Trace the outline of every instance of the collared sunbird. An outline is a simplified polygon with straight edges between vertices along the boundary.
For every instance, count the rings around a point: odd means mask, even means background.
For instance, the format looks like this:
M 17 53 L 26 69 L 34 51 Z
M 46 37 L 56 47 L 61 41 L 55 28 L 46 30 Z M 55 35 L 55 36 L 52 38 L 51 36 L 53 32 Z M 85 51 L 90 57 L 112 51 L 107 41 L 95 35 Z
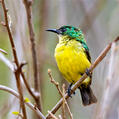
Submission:
M 48 29 L 47 31 L 53 32 L 57 34 L 59 38 L 59 42 L 56 47 L 55 50 L 55 54 L 54 54 L 57 64 L 58 67 L 61 73 L 66 80 L 71 83 L 71 84 L 68 89 L 71 89 L 71 85 L 76 83 L 86 71 L 91 65 L 91 58 L 89 53 L 89 49 L 86 43 L 86 41 L 83 34 L 81 30 L 76 28 L 72 26 L 63 26 L 58 29 Z M 82 102 L 84 106 L 92 104 L 97 102 L 97 100 L 92 91 L 91 86 L 90 88 L 92 78 L 92 74 L 90 74 L 82 83 L 79 87 L 82 99 Z M 68 91 L 69 96 L 70 95 L 70 91 Z

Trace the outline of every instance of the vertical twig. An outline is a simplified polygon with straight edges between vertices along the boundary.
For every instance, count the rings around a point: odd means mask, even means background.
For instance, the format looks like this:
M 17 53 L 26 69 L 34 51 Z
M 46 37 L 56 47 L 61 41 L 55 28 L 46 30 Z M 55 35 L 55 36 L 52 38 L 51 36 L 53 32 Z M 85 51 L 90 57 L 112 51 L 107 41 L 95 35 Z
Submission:
M 65 84 L 63 84 L 62 87 L 62 92 L 63 100 L 62 111 L 62 115 L 63 119 L 66 119 L 65 112 L 65 96 L 64 98 L 65 92 Z
M 7 12 L 8 14 L 8 9 L 6 8 L 4 0 L 1 0 L 2 5 L 4 13 L 5 22 L 4 25 L 6 27 L 9 37 L 9 39 L 11 44 L 14 60 L 14 61 L 17 67 L 16 71 L 14 72 L 16 80 L 18 91 L 20 95 L 20 105 L 22 109 L 23 114 L 23 118 L 26 119 L 27 119 L 26 111 L 23 98 L 23 94 L 21 86 L 20 78 L 20 74 L 17 69 L 19 68 L 19 64 L 17 56 L 16 50 L 13 39 L 11 31 L 9 25 L 8 17 Z
M 70 118 L 71 119 L 73 119 L 73 116 L 71 112 L 68 104 L 65 98 L 65 93 L 66 93 L 65 89 L 65 85 L 64 83 L 62 87 L 63 91 L 63 96 L 64 104 L 66 105 Z
M 34 88 L 37 93 L 39 93 L 35 99 L 37 105 L 41 112 L 41 103 L 40 98 L 39 85 L 38 76 L 37 63 L 37 59 L 35 45 L 35 37 L 32 21 L 32 9 L 31 11 L 32 5 L 32 0 L 23 0 L 24 5 L 26 10 L 27 19 L 29 32 L 31 45 L 32 54 L 33 62 L 33 66 L 34 80 Z
M 33 28 L 32 19 L 32 12 L 31 8 L 32 2 L 31 0 L 23 0 L 26 11 L 27 16 L 27 20 L 29 32 L 31 45 L 32 55 L 33 61 L 34 75 L 34 86 L 36 93 L 39 89 L 38 84 L 37 69 L 37 60 L 36 56 L 35 43 L 35 36 Z
M 16 80 L 18 91 L 19 91 L 20 99 L 20 105 L 22 109 L 23 115 L 23 119 L 27 119 L 26 113 L 26 109 L 24 103 L 23 95 L 21 83 L 20 78 L 20 70 L 19 69 L 15 70 L 15 73 L 14 71 Z
M 51 83 L 53 83 L 56 87 L 60 95 L 63 96 L 59 86 L 59 83 L 54 80 L 52 76 L 51 69 L 48 69 L 48 73 Z
M 66 105 L 70 118 L 73 119 L 73 117 L 68 104 L 65 98 L 65 91 L 66 93 L 65 89 L 65 85 L 63 84 L 62 88 L 63 90 L 63 94 L 59 86 L 59 83 L 54 80 L 52 76 L 51 71 L 52 70 L 48 69 L 48 73 L 51 83 L 53 83 L 56 87 L 58 91 L 61 96 L 62 98 L 63 96 L 63 116 L 65 113 L 64 109 L 65 111 L 65 105 Z M 66 118 L 64 115 L 63 118 Z

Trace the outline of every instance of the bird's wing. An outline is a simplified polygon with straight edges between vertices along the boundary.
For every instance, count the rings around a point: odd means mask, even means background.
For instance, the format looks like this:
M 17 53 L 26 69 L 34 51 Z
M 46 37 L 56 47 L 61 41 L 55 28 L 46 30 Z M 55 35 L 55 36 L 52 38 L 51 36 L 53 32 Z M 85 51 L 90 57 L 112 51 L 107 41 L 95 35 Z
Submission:
M 85 51 L 87 57 L 91 64 L 91 57 L 89 51 L 89 49 L 86 43 L 87 42 L 83 42 L 83 40 L 81 43 Z
M 89 51 L 89 49 L 86 43 L 84 42 L 81 43 L 85 51 L 87 57 L 91 64 L 91 57 Z M 92 72 L 90 76 L 90 77 L 92 81 Z M 91 82 L 90 83 L 91 85 Z
M 85 50 L 86 55 L 89 61 L 91 62 L 91 57 L 90 56 L 89 49 L 84 38 L 84 35 L 80 34 L 79 37 L 75 38 L 76 40 L 76 41 L 80 42 Z
M 88 59 L 90 62 L 91 64 L 91 57 L 89 52 L 90 51 L 84 48 L 85 50 L 86 55 Z

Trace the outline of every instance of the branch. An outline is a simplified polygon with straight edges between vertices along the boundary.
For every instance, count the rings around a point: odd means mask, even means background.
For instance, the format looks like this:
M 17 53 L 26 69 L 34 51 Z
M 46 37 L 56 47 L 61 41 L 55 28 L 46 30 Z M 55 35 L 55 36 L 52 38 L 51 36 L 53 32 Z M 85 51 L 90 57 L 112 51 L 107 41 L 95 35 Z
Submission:
M 108 44 L 106 48 L 102 51 L 95 61 L 91 66 L 89 69 L 89 72 L 92 72 L 97 65 L 101 62 L 109 51 L 111 47 L 113 42 L 115 42 L 119 41 L 119 35 L 114 41 Z M 88 77 L 86 73 L 84 73 L 82 77 L 77 81 L 71 89 L 71 94 L 79 87 L 84 80 Z M 59 102 L 55 105 L 51 111 L 51 113 L 55 114 L 57 111 L 61 106 L 63 102 L 63 98 L 61 98 Z M 64 99 L 68 99 L 69 97 L 67 93 L 66 93 L 64 97 L 66 98 Z M 46 119 L 49 119 L 49 113 L 46 117 Z
M 60 95 L 63 97 L 63 95 L 59 86 L 59 83 L 54 80 L 51 73 L 51 69 L 48 69 L 48 74 L 50 78 L 51 83 L 53 83 L 56 87 Z
M 6 27 L 9 37 L 9 38 L 11 45 L 14 59 L 15 65 L 16 63 L 17 68 L 19 68 L 19 64 L 17 56 L 16 50 L 13 39 L 11 31 L 9 25 L 8 17 L 7 12 L 8 14 L 8 9 L 6 9 L 6 6 L 4 0 L 1 0 L 2 5 L 4 14 L 5 22 L 4 26 Z M 26 111 L 23 99 L 23 94 L 21 86 L 20 77 L 19 72 L 15 72 L 15 75 L 17 86 L 18 91 L 20 95 L 20 103 L 22 110 L 24 119 L 27 119 Z
M 48 69 L 48 74 L 50 78 L 51 83 L 53 83 L 56 87 L 58 91 L 61 96 L 62 98 L 63 96 L 63 101 L 67 108 L 70 118 L 73 119 L 73 117 L 67 102 L 64 96 L 65 94 L 65 89 L 64 84 L 62 88 L 63 88 L 63 94 L 59 86 L 59 83 L 55 81 L 53 77 L 52 76 L 51 69 Z
M 63 90 L 63 96 L 64 104 L 66 105 L 70 118 L 71 119 L 73 119 L 73 116 L 71 112 L 68 104 L 65 98 L 65 91 L 66 93 L 65 89 L 65 85 L 62 86 Z
M 52 118 L 53 119 L 58 119 L 56 116 L 49 111 L 48 112 Z
M 6 51 L 0 48 L 0 52 L 1 52 L 6 55 L 7 54 L 8 54 Z
M 37 58 L 35 46 L 35 37 L 32 21 L 32 9 L 31 11 L 32 5 L 32 0 L 23 0 L 24 5 L 26 10 L 27 19 L 29 32 L 31 45 L 32 55 L 33 60 L 33 64 L 34 78 L 34 87 L 36 92 L 39 93 L 41 93 L 39 92 L 39 88 L 38 73 L 37 62 Z M 39 109 L 41 110 L 41 107 L 40 94 L 39 95 L 39 97 L 35 98 L 36 103 Z
M 5 26 L 6 27 L 8 32 L 9 38 L 12 48 L 13 55 L 15 63 L 17 66 L 18 67 L 19 67 L 19 63 L 18 60 L 15 46 L 13 40 L 12 34 L 9 27 L 8 19 L 7 15 L 8 9 L 7 11 L 6 7 L 4 3 L 4 0 L 0 1 L 2 2 L 4 6 L 3 7 L 5 19 L 5 23 L 3 22 L 2 21 L 3 26 Z M 31 89 L 25 77 L 23 71 L 22 73 L 22 69 L 21 72 L 20 72 L 23 79 L 25 85 L 27 89 L 30 94 L 34 99 L 36 102 L 38 99 L 36 94 L 35 96 L 35 94 Z M 6 58 L 2 56 L 4 55 L 1 55 L 1 59 L 4 60 L 5 63 L 5 61 L 6 60 L 7 67 L 8 65 L 11 69 L 12 70 L 14 71 L 12 64 L 11 65 L 9 61 L 7 61 L 7 59 L 5 59 Z
M 24 100 L 25 104 L 32 110 L 36 113 L 39 118 L 46 119 L 44 115 L 43 115 L 36 106 L 34 109 L 34 105 L 30 102 L 26 102 L 24 98 Z M 7 92 L 13 95 L 19 99 L 20 101 L 20 97 L 18 93 L 14 90 L 8 87 L 1 85 L 0 86 L 0 90 L 6 91 Z
M 0 59 L 12 70 L 10 71 L 14 71 L 14 65 L 3 55 L 4 54 L 0 52 Z
M 62 92 L 63 99 L 62 110 L 62 115 L 63 119 L 66 119 L 65 112 L 65 103 L 66 101 L 64 96 L 65 94 L 65 84 L 63 84 L 62 86 L 62 90 L 63 94 Z

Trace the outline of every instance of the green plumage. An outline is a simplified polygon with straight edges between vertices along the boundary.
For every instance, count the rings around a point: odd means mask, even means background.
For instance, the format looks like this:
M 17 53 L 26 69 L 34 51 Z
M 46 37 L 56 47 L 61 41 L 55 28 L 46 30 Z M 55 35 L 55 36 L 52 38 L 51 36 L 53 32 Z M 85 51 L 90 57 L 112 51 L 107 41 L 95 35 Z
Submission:
M 87 45 L 83 34 L 81 30 L 79 29 L 74 28 L 76 27 L 70 26 L 64 26 L 59 29 L 64 30 L 63 35 L 68 35 L 71 39 L 75 39 L 80 42 L 87 51 L 89 51 L 89 49 Z

